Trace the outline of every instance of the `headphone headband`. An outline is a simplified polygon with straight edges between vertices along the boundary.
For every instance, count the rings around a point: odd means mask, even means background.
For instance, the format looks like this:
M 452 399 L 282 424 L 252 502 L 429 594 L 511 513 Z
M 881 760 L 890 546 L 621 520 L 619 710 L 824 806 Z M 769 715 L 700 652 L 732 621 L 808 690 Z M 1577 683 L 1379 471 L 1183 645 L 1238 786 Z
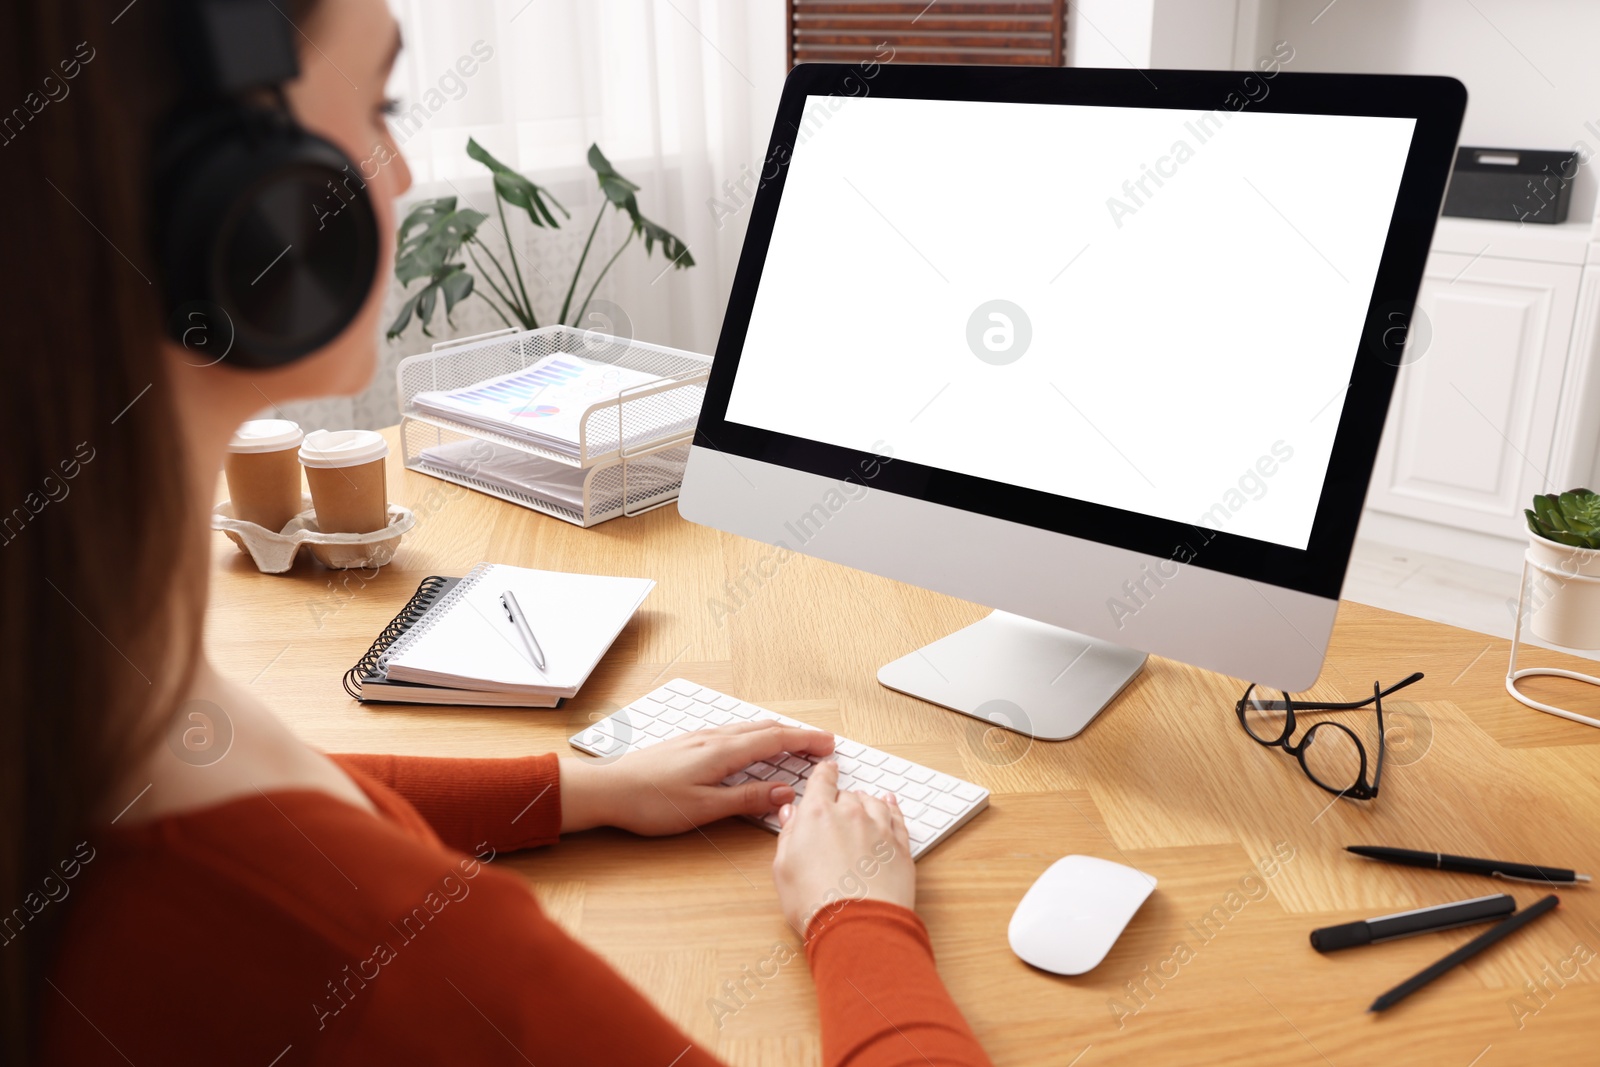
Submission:
M 254 89 L 275 88 L 298 77 L 299 67 L 290 21 L 268 0 L 194 0 L 194 10 L 186 45 L 179 53 L 191 58 L 188 65 L 192 89 L 214 96 L 235 96 Z

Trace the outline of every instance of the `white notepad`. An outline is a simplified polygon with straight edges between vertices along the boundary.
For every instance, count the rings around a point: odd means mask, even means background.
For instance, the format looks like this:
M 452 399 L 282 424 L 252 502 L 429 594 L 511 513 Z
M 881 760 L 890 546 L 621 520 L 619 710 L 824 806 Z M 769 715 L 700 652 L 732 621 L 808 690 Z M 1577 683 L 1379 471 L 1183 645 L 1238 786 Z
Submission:
M 460 688 L 487 689 L 533 696 L 573 697 L 655 584 L 651 579 L 598 576 L 528 569 L 499 564 L 479 564 L 382 656 L 381 663 L 391 679 Z M 546 669 L 540 670 L 500 603 L 500 595 L 511 590 L 544 654 Z

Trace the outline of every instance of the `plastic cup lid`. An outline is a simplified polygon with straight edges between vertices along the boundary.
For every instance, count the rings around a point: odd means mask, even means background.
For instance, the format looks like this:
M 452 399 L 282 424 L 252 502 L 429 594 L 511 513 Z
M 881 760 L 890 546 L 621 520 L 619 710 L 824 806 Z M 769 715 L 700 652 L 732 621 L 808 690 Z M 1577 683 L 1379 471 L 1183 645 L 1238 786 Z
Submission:
M 350 467 L 385 458 L 389 452 L 388 442 L 378 432 L 367 430 L 317 430 L 305 435 L 298 455 L 303 466 L 323 469 Z
M 259 453 L 280 451 L 300 444 L 304 435 L 295 421 L 279 419 L 263 419 L 244 422 L 235 432 L 229 444 L 230 451 L 236 453 Z

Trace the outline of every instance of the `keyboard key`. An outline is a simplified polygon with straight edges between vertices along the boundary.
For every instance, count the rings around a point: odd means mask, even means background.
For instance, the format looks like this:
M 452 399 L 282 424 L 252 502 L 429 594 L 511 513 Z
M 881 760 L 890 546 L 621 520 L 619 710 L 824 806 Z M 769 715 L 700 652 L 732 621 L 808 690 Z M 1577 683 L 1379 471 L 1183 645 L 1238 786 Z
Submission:
M 757 762 L 745 768 L 745 772 L 752 777 L 767 780 L 778 770 L 765 762 Z
M 712 702 L 714 707 L 720 710 L 728 712 L 732 712 L 743 703 L 735 698 L 724 695 L 718 695 Z
M 656 721 L 651 723 L 645 728 L 645 732 L 657 738 L 664 738 L 668 736 L 673 732 L 673 728 L 669 725 L 660 721 Z
M 800 781 L 798 776 L 786 770 L 779 769 L 766 779 L 770 783 L 777 784 L 792 785 Z
M 956 779 L 940 773 L 936 773 L 933 778 L 930 784 L 936 789 L 943 792 L 950 792 L 958 784 Z
M 848 758 L 838 758 L 837 763 L 841 776 L 854 774 L 857 769 L 861 766 L 856 760 Z
M 936 829 L 940 829 L 950 824 L 952 820 L 949 816 L 939 811 L 930 808 L 921 813 L 918 817 L 919 821 L 928 824 Z
M 749 775 L 741 771 L 724 778 L 721 783 L 726 786 L 735 786 L 751 780 Z
M 897 794 L 908 784 L 904 778 L 897 774 L 890 773 L 883 776 L 878 783 L 881 787 Z
M 810 765 L 803 759 L 791 754 L 785 756 L 778 764 L 781 768 L 797 775 L 809 771 Z
M 697 692 L 689 695 L 698 702 L 706 704 L 712 704 L 719 695 L 712 690 L 702 689 Z
M 705 721 L 717 726 L 725 725 L 734 721 L 734 717 L 726 711 L 718 710 L 714 710 L 705 716 Z
M 909 762 L 899 757 L 890 756 L 882 765 L 885 770 L 892 774 L 899 775 L 910 769 L 911 765 Z
M 861 753 L 856 754 L 856 758 L 865 764 L 876 767 L 884 764 L 889 757 L 888 754 L 878 750 L 870 749 L 864 749 Z
M 966 810 L 970 806 L 948 795 L 936 795 L 930 799 L 931 806 L 952 815 L 957 816 L 964 814 Z
M 883 772 L 875 767 L 865 766 L 858 768 L 851 776 L 855 782 L 864 784 L 874 782 L 882 777 Z
M 676 695 L 666 702 L 668 706 L 675 709 L 682 710 L 692 707 L 694 703 L 690 698 L 680 695 Z
M 907 800 L 902 798 L 899 802 L 902 813 L 909 820 L 922 819 L 929 810 L 926 805 L 914 800 Z
M 663 687 L 676 694 L 684 696 L 692 696 L 700 691 L 702 687 L 682 679 L 677 679 L 668 683 Z
M 864 746 L 856 742 L 843 738 L 836 738 L 836 751 L 843 756 L 858 757 L 866 750 Z
M 674 708 L 667 710 L 658 716 L 658 721 L 664 722 L 670 725 L 676 725 L 685 719 L 686 715 L 684 711 Z
M 916 845 L 923 845 L 932 840 L 934 832 L 930 827 L 917 823 L 908 823 L 907 827 L 909 839 Z
M 908 798 L 918 801 L 926 800 L 932 794 L 932 790 L 927 786 L 912 781 L 896 792 L 903 798 Z
M 983 797 L 983 790 L 977 786 L 964 782 L 959 782 L 952 791 L 955 796 L 969 803 L 974 803 Z
M 921 784 L 925 784 L 931 781 L 935 773 L 930 768 L 914 765 L 902 773 L 908 780 Z

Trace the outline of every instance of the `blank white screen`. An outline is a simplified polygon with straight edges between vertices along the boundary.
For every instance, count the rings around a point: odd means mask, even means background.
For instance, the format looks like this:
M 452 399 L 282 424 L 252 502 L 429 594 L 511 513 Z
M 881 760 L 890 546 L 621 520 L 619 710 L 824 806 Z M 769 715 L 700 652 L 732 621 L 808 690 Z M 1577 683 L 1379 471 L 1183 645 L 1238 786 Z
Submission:
M 726 416 L 735 422 L 1304 549 L 1308 539 L 1414 125 L 1413 119 L 870 98 L 812 97 L 792 158 Z M 969 348 L 969 318 L 996 298 L 1023 309 L 1032 340 L 1016 361 L 995 366 Z M 996 346 L 1006 344 L 1005 321 L 982 317 Z

